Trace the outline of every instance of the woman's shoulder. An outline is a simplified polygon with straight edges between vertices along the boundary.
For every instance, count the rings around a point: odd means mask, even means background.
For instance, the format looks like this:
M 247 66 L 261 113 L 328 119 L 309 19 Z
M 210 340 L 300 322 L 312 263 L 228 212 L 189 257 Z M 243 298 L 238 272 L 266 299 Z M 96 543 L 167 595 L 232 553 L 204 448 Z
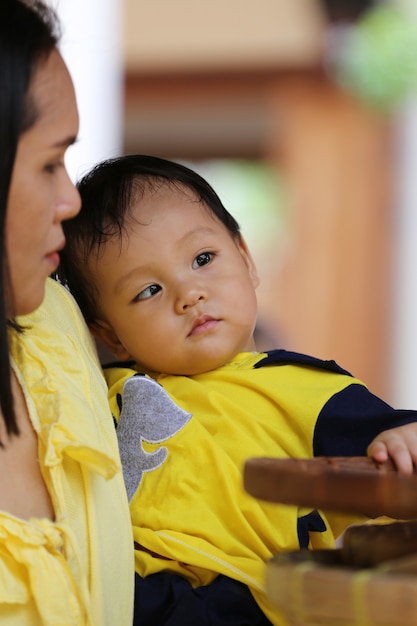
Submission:
M 44 369 L 49 372 L 50 387 L 53 383 L 56 388 L 62 385 L 74 387 L 88 401 L 93 398 L 96 404 L 99 397 L 106 403 L 107 389 L 99 362 L 95 342 L 74 299 L 67 289 L 53 280 L 48 278 L 46 286 L 44 299 L 40 307 L 32 313 L 16 319 L 24 331 L 19 335 L 14 359 L 24 365 L 24 376 L 34 380 L 39 377 Z
M 75 301 L 67 289 L 52 280 L 48 279 L 43 303 L 36 311 L 17 320 L 23 329 L 15 343 L 13 357 L 29 402 L 34 404 L 42 427 L 46 429 L 54 428 L 54 432 L 58 432 L 57 423 L 62 424 L 60 450 L 72 441 L 77 441 L 79 447 L 90 450 L 89 457 L 97 466 L 95 471 L 111 477 L 120 467 L 114 425 L 107 399 L 107 387 L 98 358 L 95 343 Z M 46 440 L 53 441 L 49 435 Z
M 46 282 L 44 301 L 36 311 L 25 318 L 26 323 L 36 323 L 36 325 L 47 325 L 49 328 L 54 327 L 58 330 L 67 334 L 81 336 L 89 343 L 92 339 L 80 310 L 75 300 L 70 292 L 64 286 L 53 279 L 49 278 Z

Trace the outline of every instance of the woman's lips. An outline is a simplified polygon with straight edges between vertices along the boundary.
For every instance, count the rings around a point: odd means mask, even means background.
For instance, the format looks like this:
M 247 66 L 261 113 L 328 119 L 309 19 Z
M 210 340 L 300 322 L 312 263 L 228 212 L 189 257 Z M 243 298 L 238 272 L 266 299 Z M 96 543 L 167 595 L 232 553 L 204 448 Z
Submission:
M 54 271 L 58 268 L 60 261 L 60 257 L 59 252 L 56 251 L 49 254 L 45 257 L 53 269 L 52 271 Z
M 63 240 L 53 251 L 46 255 L 46 258 L 47 262 L 54 268 L 50 271 L 55 271 L 58 267 L 60 263 L 60 251 L 64 248 L 65 244 L 65 240 Z

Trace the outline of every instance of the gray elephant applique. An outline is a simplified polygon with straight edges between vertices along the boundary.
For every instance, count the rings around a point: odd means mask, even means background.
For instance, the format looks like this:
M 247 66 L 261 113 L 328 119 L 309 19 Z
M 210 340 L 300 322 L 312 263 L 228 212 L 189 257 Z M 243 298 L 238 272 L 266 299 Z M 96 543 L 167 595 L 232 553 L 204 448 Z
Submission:
M 164 389 L 153 380 L 142 375 L 138 375 L 127 379 L 123 386 L 122 397 L 122 407 L 117 427 L 117 434 L 125 484 L 128 496 L 129 503 L 140 484 L 144 472 L 152 471 L 160 467 L 167 457 L 168 451 L 166 447 L 162 446 L 153 452 L 146 452 L 141 444 L 143 440 L 150 443 L 160 443 L 173 436 L 186 425 L 191 418 L 191 414 L 177 406 Z

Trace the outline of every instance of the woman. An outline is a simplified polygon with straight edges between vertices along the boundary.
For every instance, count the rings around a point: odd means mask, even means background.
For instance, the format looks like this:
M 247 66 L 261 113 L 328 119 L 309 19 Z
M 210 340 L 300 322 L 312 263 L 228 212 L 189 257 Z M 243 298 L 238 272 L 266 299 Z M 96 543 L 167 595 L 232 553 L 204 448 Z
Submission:
M 0 300 L 0 473 L 0 619 L 1 624 L 35 625 L 131 625 L 133 606 L 133 542 L 114 429 L 107 402 L 106 389 L 91 338 L 71 297 L 66 290 L 47 278 L 59 265 L 59 252 L 65 243 L 61 222 L 77 214 L 80 204 L 79 195 L 67 175 L 64 163 L 65 150 L 74 142 L 78 131 L 78 114 L 72 81 L 57 48 L 57 23 L 53 12 L 40 1 L 2 0 L 0 6 L 0 227 L 2 258 Z

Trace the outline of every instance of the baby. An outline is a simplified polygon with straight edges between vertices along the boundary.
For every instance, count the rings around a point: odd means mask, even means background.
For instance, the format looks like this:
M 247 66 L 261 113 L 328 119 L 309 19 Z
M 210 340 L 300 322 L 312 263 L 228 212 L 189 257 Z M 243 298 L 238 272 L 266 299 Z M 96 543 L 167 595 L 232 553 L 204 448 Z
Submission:
M 115 418 L 127 491 L 130 499 L 136 551 L 136 620 L 142 624 L 287 624 L 278 610 L 270 605 L 264 593 L 264 563 L 277 552 L 305 548 L 331 548 L 347 524 L 364 520 L 258 501 L 243 490 L 241 469 L 249 457 L 310 458 L 316 456 L 362 456 L 368 453 L 381 462 L 391 455 L 400 471 L 411 473 L 416 454 L 417 411 L 395 411 L 336 363 L 282 350 L 257 352 L 253 336 L 257 314 L 256 288 L 259 282 L 255 263 L 236 223 L 207 181 L 184 165 L 151 156 L 131 155 L 102 162 L 81 180 L 78 187 L 82 200 L 81 212 L 65 228 L 67 244 L 62 257 L 60 277 L 78 301 L 91 330 L 120 361 L 105 370 L 111 407 Z

